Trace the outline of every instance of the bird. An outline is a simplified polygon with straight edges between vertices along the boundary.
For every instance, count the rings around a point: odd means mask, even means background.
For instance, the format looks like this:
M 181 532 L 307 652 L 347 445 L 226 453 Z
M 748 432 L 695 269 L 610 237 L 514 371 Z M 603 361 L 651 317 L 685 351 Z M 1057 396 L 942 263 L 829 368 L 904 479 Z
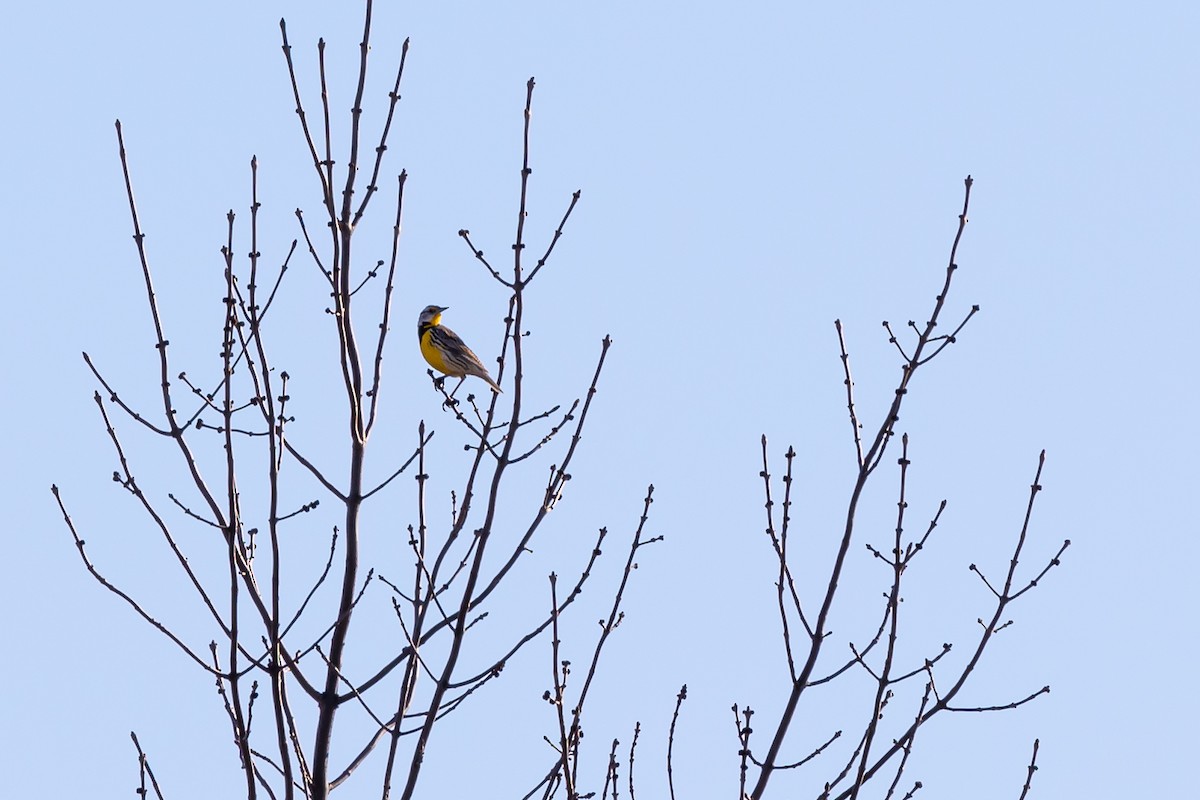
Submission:
M 495 393 L 502 393 L 501 389 L 475 354 L 455 332 L 440 324 L 441 314 L 449 308 L 430 304 L 420 312 L 418 323 L 418 335 L 421 353 L 428 363 L 446 376 L 457 377 L 461 379 L 454 391 L 458 389 L 467 376 L 476 376 L 486 382 Z

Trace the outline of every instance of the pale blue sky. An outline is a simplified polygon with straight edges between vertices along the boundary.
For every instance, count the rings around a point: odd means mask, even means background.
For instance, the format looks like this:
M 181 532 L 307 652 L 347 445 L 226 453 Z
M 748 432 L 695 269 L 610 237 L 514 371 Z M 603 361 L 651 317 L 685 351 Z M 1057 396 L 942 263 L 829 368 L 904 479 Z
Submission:
M 411 447 L 418 419 L 438 429 L 437 492 L 453 488 L 463 438 L 428 387 L 408 320 L 429 302 L 452 306 L 446 320 L 490 360 L 501 338 L 504 297 L 455 236 L 460 227 L 499 260 L 512 242 L 524 82 L 536 75 L 531 243 L 545 242 L 575 188 L 584 195 L 554 259 L 530 292 L 530 390 L 548 405 L 583 390 L 605 333 L 616 341 L 554 534 L 513 587 L 516 605 L 543 608 L 548 569 L 569 570 L 597 526 L 630 532 L 647 482 L 658 487 L 650 531 L 667 539 L 644 553 L 588 732 L 593 759 L 642 720 L 641 792 L 662 797 L 661 752 L 675 691 L 689 684 L 675 768 L 681 799 L 735 795 L 736 747 L 729 705 L 751 703 L 769 730 L 784 688 L 762 511 L 758 437 L 766 432 L 777 460 L 791 443 L 800 451 L 797 512 L 816 557 L 833 545 L 849 487 L 852 459 L 833 319 L 845 322 L 864 419 L 875 425 L 898 369 L 879 321 L 924 320 L 940 282 L 968 172 L 977 180 L 949 316 L 983 306 L 958 343 L 916 381 L 900 426 L 912 435 L 914 528 L 944 496 L 950 505 L 913 587 L 913 644 L 967 640 L 988 599 L 966 564 L 1002 570 L 1041 448 L 1049 455 L 1026 565 L 1037 568 L 1066 537 L 1074 541 L 1061 567 L 1022 603 L 963 702 L 1002 703 L 1051 683 L 1053 693 L 1011 714 L 938 719 L 910 771 L 925 798 L 1016 798 L 1033 738 L 1043 743 L 1032 797 L 1174 797 L 1193 790 L 1197 586 L 1195 305 L 1197 292 L 1199 10 L 1191 3 L 855 4 L 494 3 L 378 4 L 368 123 L 377 122 L 403 37 L 413 42 L 389 167 L 410 171 L 386 427 L 373 443 L 382 461 Z M 92 352 L 132 402 L 154 399 L 153 352 L 118 164 L 112 120 L 122 118 L 168 331 L 182 369 L 215 370 L 226 209 L 246 209 L 249 156 L 259 156 L 266 261 L 277 263 L 296 232 L 292 209 L 318 206 L 279 51 L 277 18 L 285 16 L 312 102 L 314 40 L 326 37 L 336 110 L 346 110 L 361 21 L 357 3 L 220 2 L 187 7 L 158 3 L 24 5 L 7 10 L 0 143 L 8 161 L 2 225 L 11 301 L 2 323 L 8 551 L 1 586 L 7 636 L 4 770 L 12 796 L 107 797 L 130 793 L 137 775 L 128 730 L 137 729 L 171 798 L 223 797 L 241 785 L 223 714 L 210 682 L 84 573 L 47 488 L 59 483 L 98 563 L 203 644 L 207 638 L 152 532 L 108 479 L 114 466 L 79 350 Z M 533 677 L 506 679 L 431 745 L 427 795 L 519 797 L 548 762 L 547 652 L 528 653 Z M 301 316 L 282 352 L 326 354 L 329 340 L 314 271 L 302 260 L 288 281 Z M 874 608 L 886 578 L 857 544 L 845 608 Z M 884 542 L 894 510 L 895 474 L 881 474 L 868 498 L 867 540 Z M 390 213 L 381 201 L 361 236 L 384 256 Z M 171 475 L 158 444 L 132 445 L 141 473 Z M 578 619 L 573 656 L 582 663 L 597 611 Z M 792 738 L 796 756 L 828 735 L 822 721 Z M 326 390 L 312 370 L 294 389 L 317 404 Z M 452 767 L 482 754 L 497 764 L 482 778 Z M 813 707 L 814 720 L 842 705 L 846 685 Z M 394 507 L 407 524 L 407 494 Z

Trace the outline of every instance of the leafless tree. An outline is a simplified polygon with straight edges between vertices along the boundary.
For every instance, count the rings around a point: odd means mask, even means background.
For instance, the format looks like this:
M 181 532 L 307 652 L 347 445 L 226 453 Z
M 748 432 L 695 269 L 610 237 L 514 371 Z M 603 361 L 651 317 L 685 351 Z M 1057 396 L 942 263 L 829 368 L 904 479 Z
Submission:
M 193 378 L 202 368 L 179 371 L 160 308 L 121 123 L 116 129 L 137 254 L 153 327 L 161 407 L 152 413 L 127 402 L 88 352 L 83 358 L 100 386 L 93 397 L 118 464 L 112 478 L 161 536 L 187 590 L 214 635 L 206 649 L 94 564 L 58 486 L 52 490 L 86 569 L 213 680 L 229 721 L 248 797 L 325 799 L 369 761 L 381 762 L 380 796 L 416 797 L 430 740 L 442 719 L 468 708 L 517 654 L 536 642 L 546 647 L 552 668 L 544 697 L 557 723 L 527 797 L 617 797 L 624 784 L 635 798 L 634 765 L 641 724 L 634 726 L 628 752 L 612 739 L 603 777 L 581 774 L 583 720 L 606 644 L 623 619 L 625 591 L 642 548 L 660 540 L 647 529 L 654 488 L 649 486 L 614 574 L 611 602 L 582 669 L 575 669 L 562 649 L 564 617 L 595 572 L 609 534 L 604 527 L 580 554 L 569 580 L 550 574 L 544 611 L 484 659 L 463 659 L 464 648 L 482 617 L 497 612 L 497 598 L 562 497 L 612 341 L 604 337 L 590 384 L 578 399 L 540 408 L 526 395 L 523 341 L 528 287 L 546 267 L 581 196 L 576 191 L 533 262 L 526 254 L 533 78 L 527 86 L 512 261 L 493 264 L 465 229 L 459 232 L 472 257 L 509 294 L 496 375 L 505 392 L 459 400 L 430 371 L 431 385 L 457 430 L 468 438 L 466 464 L 446 517 L 428 510 L 432 430 L 418 424 L 413 449 L 376 476 L 366 459 L 388 385 L 383 372 L 396 296 L 406 173 L 396 175 L 392 235 L 386 259 L 364 259 L 354 237 L 380 189 L 409 46 L 405 41 L 378 138 L 369 139 L 363 122 L 373 5 L 367 1 L 347 142 L 338 162 L 323 40 L 317 46 L 320 103 L 311 119 L 282 21 L 282 49 L 320 200 L 320 228 L 296 209 L 297 235 L 272 263 L 261 253 L 257 159 L 252 159 L 248 224 L 229 212 L 223 258 L 224 317 L 216 376 Z M 994 600 L 964 665 L 943 671 L 950 644 L 912 664 L 902 663 L 896 647 L 906 569 L 931 541 L 945 502 L 915 537 L 907 524 L 908 436 L 900 435 L 895 536 L 886 546 L 864 541 L 856 526 L 863 492 L 896 439 L 898 418 L 916 373 L 952 344 L 979 307 L 972 307 L 948 335 L 936 333 L 948 300 L 970 199 L 970 177 L 942 289 L 924 326 L 911 323 L 908 342 L 884 323 L 904 367 L 890 408 L 869 437 L 857 411 L 843 327 L 837 323 L 857 468 L 838 550 L 823 586 L 806 586 L 792 575 L 801 548 L 790 542 L 794 451 L 788 448 L 781 482 L 772 479 L 766 436 L 761 440 L 768 540 L 779 566 L 774 576 L 781 640 L 791 682 L 782 708 L 768 710 L 775 725 L 759 750 L 750 707 L 733 705 L 742 797 L 763 798 L 776 772 L 818 776 L 814 796 L 846 800 L 870 791 L 890 799 L 900 787 L 920 728 L 937 714 L 1015 708 L 1048 691 L 1048 687 L 995 707 L 963 707 L 954 702 L 1005 622 L 1005 612 L 1056 565 L 1068 541 L 1032 576 L 1019 571 L 1045 456 L 1040 457 L 1024 520 L 1001 578 L 971 565 Z M 294 257 L 329 291 L 328 322 L 336 332 L 336 363 L 283 365 L 275 353 L 288 328 L 278 311 Z M 842 656 L 830 653 L 828 621 L 855 541 L 885 568 L 887 589 L 877 623 Z M 813 690 L 827 690 L 854 670 L 869 675 L 874 689 L 861 703 L 853 737 L 832 730 L 798 758 L 787 755 L 800 702 Z M 398 504 L 396 479 L 408 472 L 417 487 L 403 539 L 407 557 L 378 570 L 363 561 L 364 540 L 389 530 L 366 512 L 373 503 Z M 183 470 L 187 485 L 166 493 L 145 489 L 127 449 L 127 426 L 163 444 Z M 296 367 L 330 377 L 345 401 L 340 417 L 297 418 L 291 384 Z M 365 635 L 364 608 L 389 608 L 404 645 L 367 669 L 349 655 Z M 688 736 L 709 734 L 687 729 L 682 687 L 669 722 L 666 779 L 670 797 Z M 287 557 L 298 529 L 326 536 L 323 568 L 305 573 Z M 168 797 L 135 734 L 142 796 Z M 344 465 L 330 466 L 313 454 L 314 441 L 335 442 L 345 451 Z M 897 726 L 887 727 L 898 693 L 912 689 L 915 705 Z M 335 761 L 333 745 L 364 729 L 369 730 L 343 764 Z M 546 475 L 533 496 L 523 496 L 515 476 L 533 469 Z M 209 533 L 200 552 L 184 545 L 184 525 Z M 1037 754 L 1036 744 L 1022 796 L 1029 791 Z M 352 713 L 359 725 L 337 725 L 340 715 Z M 250 244 L 244 261 L 234 255 L 243 240 Z
M 1045 451 L 1040 454 L 1023 521 L 1014 538 L 1011 558 L 1000 579 L 989 579 L 976 564 L 969 565 L 993 599 L 992 608 L 979 617 L 979 631 L 965 663 L 945 670 L 940 662 L 952 651 L 950 642 L 911 665 L 900 662 L 897 650 L 906 570 L 928 545 L 948 502 L 943 500 L 917 535 L 908 532 L 909 434 L 901 434 L 894 537 L 883 547 L 864 539 L 858 528 L 864 490 L 883 462 L 896 433 L 900 414 L 918 372 L 951 346 L 980 307 L 973 304 L 948 334 L 938 332 L 958 265 L 956 255 L 966 227 L 973 179 L 966 177 L 964 199 L 943 282 L 926 323 L 909 322 L 907 342 L 885 321 L 883 325 L 900 358 L 901 374 L 885 416 L 867 437 L 858 410 L 842 321 L 834 321 L 838 338 L 857 470 L 846 507 L 840 543 L 823 586 L 799 586 L 792 567 L 806 552 L 790 543 L 796 451 L 790 446 L 785 454 L 781 508 L 776 508 L 777 487 L 772 480 L 766 435 L 761 441 L 767 532 L 778 565 L 775 586 L 781 635 L 790 681 L 785 702 L 761 756 L 751 748 L 751 709 L 734 707 L 742 756 L 741 796 L 762 799 L 775 772 L 805 768 L 822 776 L 817 796 L 822 800 L 856 800 L 877 783 L 886 784 L 874 793 L 890 799 L 898 791 L 920 728 L 942 712 L 978 712 L 1014 709 L 1050 691 L 1046 685 L 1018 699 L 988 707 L 955 705 L 955 700 L 981 662 L 995 635 L 1012 623 L 1004 618 L 1010 605 L 1039 585 L 1070 544 L 1068 539 L 1031 576 L 1017 571 L 1029 539 L 1035 500 L 1040 490 Z M 812 691 L 825 689 L 853 669 L 866 673 L 874 687 L 850 725 L 859 732 L 838 761 L 831 747 L 843 734 L 841 728 L 830 733 L 819 746 L 795 759 L 785 759 L 784 752 L 801 700 Z M 889 578 L 878 623 L 857 641 L 849 639 L 847 657 L 829 653 L 829 620 L 854 541 L 885 566 Z M 912 691 L 912 710 L 900 713 L 902 721 L 885 734 L 885 723 L 902 692 Z M 915 780 L 905 797 L 911 797 L 923 784 Z M 1029 768 L 1031 777 L 1036 761 L 1036 747 Z
M 472 395 L 457 401 L 436 378 L 432 384 L 469 440 L 470 461 L 452 503 L 450 523 L 443 527 L 428 512 L 426 457 L 434 433 L 419 424 L 414 449 L 383 476 L 372 478 L 366 457 L 387 386 L 382 370 L 393 314 L 406 174 L 397 175 L 390 257 L 372 262 L 361 257 L 354 236 L 379 191 L 408 51 L 405 43 L 372 155 L 362 123 L 373 8 L 367 3 L 345 160 L 336 162 L 323 40 L 318 46 L 320 106 L 315 124 L 306 109 L 285 24 L 281 22 L 282 46 L 302 132 L 320 190 L 322 235 L 296 210 L 299 233 L 271 270 L 260 250 L 257 159 L 252 160 L 247 260 L 235 258 L 238 217 L 230 211 L 224 248 L 224 318 L 218 375 L 205 381 L 177 369 L 155 287 L 121 123 L 116 129 L 138 256 L 158 354 L 161 408 L 154 414 L 128 404 L 89 353 L 83 357 L 102 389 L 93 397 L 120 465 L 113 477 L 158 529 L 196 599 L 218 632 L 206 653 L 171 624 L 154 618 L 141 599 L 110 581 L 92 560 L 56 486 L 54 492 L 87 570 L 215 680 L 244 770 L 246 797 L 322 798 L 347 781 L 377 748 L 385 761 L 382 796 L 414 797 L 433 728 L 498 676 L 508 660 L 559 622 L 591 576 L 608 531 L 601 529 L 564 592 L 555 585 L 549 610 L 480 667 L 462 660 L 464 643 L 562 497 L 611 342 L 604 337 L 590 385 L 581 399 L 532 411 L 524 389 L 523 323 L 527 289 L 547 265 L 581 194 L 575 193 L 535 262 L 525 256 L 533 80 L 528 81 L 515 239 L 511 263 L 493 265 L 463 229 L 459 234 L 490 277 L 510 292 L 496 378 L 508 388 L 482 404 Z M 333 300 L 327 311 L 337 334 L 337 363 L 327 365 L 345 397 L 343 417 L 301 422 L 292 414 L 291 372 L 278 368 L 271 344 L 281 290 L 296 251 L 304 249 Z M 415 522 L 407 527 L 408 578 L 390 581 L 362 562 L 363 537 L 388 533 L 370 524 L 363 510 L 372 502 L 394 502 L 395 479 L 407 471 L 417 479 Z M 372 586 L 381 587 L 408 644 L 364 674 L 347 672 L 352 625 Z M 114 412 L 165 443 L 182 463 L 191 485 L 161 498 L 143 489 Z M 310 527 L 332 502 L 336 507 L 324 568 L 311 577 L 288 569 L 289 529 Z M 331 756 L 336 718 L 347 709 L 366 717 L 374 729 L 347 764 L 335 764 Z M 514 472 L 544 469 L 544 487 L 534 496 L 510 500 L 526 510 L 507 516 L 503 537 L 493 535 Z M 344 473 L 319 463 L 305 444 L 319 436 L 340 439 L 348 454 Z M 187 552 L 176 529 L 188 523 L 211 529 L 207 553 Z M 193 564 L 217 552 L 225 563 L 223 580 L 211 581 Z M 629 547 L 630 557 L 652 537 L 642 537 L 653 488 Z M 289 507 L 289 497 L 314 480 L 322 494 Z M 135 737 L 144 780 L 161 796 L 145 755 Z M 562 774 L 572 786 L 577 767 L 564 749 Z M 581 700 L 568 727 L 578 730 Z M 613 603 L 614 628 L 621 595 Z

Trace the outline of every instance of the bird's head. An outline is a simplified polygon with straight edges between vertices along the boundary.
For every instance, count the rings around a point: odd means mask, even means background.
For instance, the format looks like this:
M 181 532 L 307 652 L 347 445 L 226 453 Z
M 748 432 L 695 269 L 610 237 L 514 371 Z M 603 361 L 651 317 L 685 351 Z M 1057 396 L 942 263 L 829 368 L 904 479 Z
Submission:
M 435 305 L 428 305 L 420 314 L 418 323 L 420 327 L 435 325 L 439 324 L 441 315 L 449 307 L 443 307 Z

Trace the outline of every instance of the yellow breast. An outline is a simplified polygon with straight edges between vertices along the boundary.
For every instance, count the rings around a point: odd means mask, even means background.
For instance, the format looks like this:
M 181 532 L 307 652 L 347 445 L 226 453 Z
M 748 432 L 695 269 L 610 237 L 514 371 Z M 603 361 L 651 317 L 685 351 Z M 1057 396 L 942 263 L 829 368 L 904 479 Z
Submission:
M 421 352 L 426 361 L 435 369 L 447 375 L 450 371 L 441 351 L 433 345 L 433 328 L 431 327 L 420 336 L 420 346 Z

